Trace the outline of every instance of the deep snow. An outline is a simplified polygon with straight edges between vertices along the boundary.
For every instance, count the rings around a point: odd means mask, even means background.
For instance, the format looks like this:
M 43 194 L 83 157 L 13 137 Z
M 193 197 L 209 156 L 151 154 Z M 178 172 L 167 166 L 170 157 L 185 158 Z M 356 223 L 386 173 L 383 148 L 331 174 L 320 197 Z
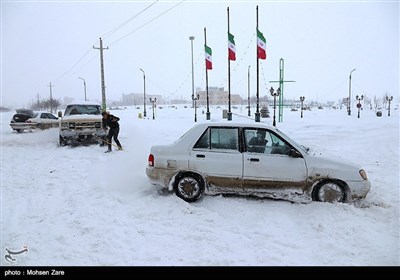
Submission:
M 300 204 L 282 201 L 241 197 L 207 196 L 199 202 L 190 204 L 169 193 L 162 193 L 148 182 L 145 172 L 150 145 L 171 143 L 194 125 L 193 108 L 174 109 L 165 107 L 156 111 L 156 120 L 151 119 L 151 109 L 147 109 L 148 119 L 139 119 L 138 114 L 141 110 L 130 108 L 110 112 L 121 118 L 120 141 L 126 150 L 105 154 L 106 147 L 97 145 L 70 147 L 58 147 L 58 128 L 17 134 L 10 129 L 9 122 L 14 112 L 1 113 L 1 265 L 47 266 L 84 265 L 146 265 L 209 265 L 213 266 L 252 265 L 323 265 L 400 265 L 399 210 L 399 110 L 392 110 L 390 118 L 385 110 L 379 119 L 373 111 L 363 110 L 359 120 L 355 108 L 351 117 L 345 110 L 319 109 L 304 112 L 304 118 L 300 119 L 300 111 L 294 112 L 285 109 L 283 123 L 277 123 L 277 127 L 298 142 L 326 156 L 340 157 L 362 165 L 367 172 L 372 188 L 365 201 L 356 205 L 320 203 Z M 17 251 L 25 245 L 29 246 L 29 253 L 15 256 L 17 263 L 11 264 L 5 260 L 6 248 Z M 253 122 L 254 108 L 251 119 L 247 119 L 247 111 L 244 107 L 233 111 L 233 121 Z M 222 110 L 212 108 L 212 119 L 221 120 Z M 205 121 L 204 107 L 197 109 L 199 123 Z M 272 124 L 272 117 L 261 121 Z

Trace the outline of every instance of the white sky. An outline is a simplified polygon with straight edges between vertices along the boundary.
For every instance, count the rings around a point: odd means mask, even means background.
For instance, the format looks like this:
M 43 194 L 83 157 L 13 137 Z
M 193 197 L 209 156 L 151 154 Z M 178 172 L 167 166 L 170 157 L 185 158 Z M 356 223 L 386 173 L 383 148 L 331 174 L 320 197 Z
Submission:
M 334 101 L 348 96 L 349 72 L 356 68 L 352 75 L 353 101 L 356 94 L 381 97 L 388 93 L 398 100 L 399 90 L 399 1 L 373 2 L 303 2 L 229 1 L 186 1 L 167 12 L 181 1 L 120 1 L 116 2 L 72 1 L 7 1 L 1 0 L 1 96 L 2 106 L 21 106 L 36 100 L 38 92 L 41 98 L 49 98 L 49 82 L 53 84 L 53 98 L 62 99 L 67 96 L 83 100 L 84 93 L 82 77 L 86 80 L 88 100 L 101 100 L 99 51 L 92 48 L 99 47 L 99 37 L 103 37 L 104 47 L 110 46 L 104 53 L 106 94 L 108 102 L 112 100 L 120 100 L 122 93 L 143 93 L 143 77 L 140 67 L 146 72 L 146 93 L 151 94 L 161 94 L 168 98 L 191 98 L 191 49 L 189 36 L 194 35 L 194 73 L 195 87 L 205 87 L 204 61 L 204 27 L 207 27 L 207 43 L 213 50 L 213 70 L 209 71 L 209 86 L 227 86 L 227 7 L 230 7 L 230 32 L 235 36 L 237 59 L 231 63 L 231 92 L 247 98 L 247 73 L 249 64 L 251 68 L 251 95 L 255 95 L 256 73 L 256 5 L 259 5 L 259 28 L 267 40 L 267 60 L 260 60 L 260 96 L 266 95 L 269 87 L 278 85 L 268 83 L 279 78 L 279 58 L 285 58 L 285 78 L 297 82 L 285 85 L 284 97 L 297 99 L 303 94 L 307 100 Z M 148 7 L 152 3 L 156 3 L 110 35 L 107 34 Z

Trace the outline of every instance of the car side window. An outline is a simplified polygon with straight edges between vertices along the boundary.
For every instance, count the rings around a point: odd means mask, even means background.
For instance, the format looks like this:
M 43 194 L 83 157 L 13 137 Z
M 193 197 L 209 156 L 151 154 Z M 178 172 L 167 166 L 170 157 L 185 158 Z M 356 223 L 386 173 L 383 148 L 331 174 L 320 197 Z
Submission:
M 58 118 L 53 115 L 48 113 L 47 116 L 49 119 L 56 119 Z
M 244 130 L 245 141 L 246 145 L 246 151 L 254 153 L 269 153 L 271 145 L 271 138 L 269 132 L 265 129 L 258 128 L 254 128 L 250 129 L 248 128 Z
M 210 149 L 215 150 L 219 149 L 228 150 L 238 150 L 238 128 L 208 128 L 197 141 L 193 148 L 196 149 Z
M 274 133 L 270 133 L 271 139 L 271 147 L 270 154 L 277 154 L 288 155 L 289 152 L 292 147 L 292 146 L 282 139 L 275 134 Z
M 231 127 L 233 128 L 210 128 L 210 132 L 211 148 L 213 150 L 217 149 L 232 150 L 238 150 L 238 142 L 239 144 L 238 137 L 238 128 Z
M 41 113 L 41 114 L 40 118 L 43 119 L 47 119 L 48 118 L 46 113 Z
M 208 128 L 198 140 L 196 143 L 193 148 L 198 149 L 208 149 L 210 148 L 209 141 L 209 130 Z
M 244 130 L 244 134 L 246 147 L 247 152 L 255 153 L 272 154 L 278 154 L 287 155 L 291 148 L 293 147 L 289 144 L 280 137 L 271 131 L 264 129 L 258 129 L 254 128 L 250 129 L 248 128 Z

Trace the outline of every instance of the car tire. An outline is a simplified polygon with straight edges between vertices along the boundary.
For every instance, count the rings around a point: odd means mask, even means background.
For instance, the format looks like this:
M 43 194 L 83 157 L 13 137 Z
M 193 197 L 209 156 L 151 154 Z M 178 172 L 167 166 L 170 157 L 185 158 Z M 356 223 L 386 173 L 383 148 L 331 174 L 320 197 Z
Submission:
M 38 128 L 42 130 L 45 128 L 44 125 L 45 124 L 38 124 L 37 127 Z
M 312 192 L 312 199 L 315 201 L 324 202 L 328 202 L 332 203 L 337 202 L 344 202 L 347 200 L 347 196 L 344 184 L 340 182 L 333 180 L 324 180 L 317 184 L 314 188 Z
M 62 136 L 59 136 L 59 145 L 62 146 L 66 146 L 68 141 L 63 138 Z
M 24 131 L 21 129 L 16 129 L 17 134 L 18 133 L 22 133 Z
M 177 175 L 174 183 L 174 191 L 176 195 L 182 199 L 187 202 L 193 202 L 198 200 L 203 194 L 205 189 L 205 185 L 203 180 L 201 176 L 197 174 L 191 173 L 182 173 Z

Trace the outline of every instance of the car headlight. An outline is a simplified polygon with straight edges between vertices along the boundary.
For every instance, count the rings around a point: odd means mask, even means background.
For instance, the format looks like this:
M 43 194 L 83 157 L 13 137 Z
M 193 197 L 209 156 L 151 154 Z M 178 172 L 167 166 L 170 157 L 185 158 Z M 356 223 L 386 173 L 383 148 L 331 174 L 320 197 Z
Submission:
M 360 176 L 365 180 L 368 180 L 367 176 L 367 172 L 366 174 L 365 169 L 364 171 L 363 169 L 359 171 Z

